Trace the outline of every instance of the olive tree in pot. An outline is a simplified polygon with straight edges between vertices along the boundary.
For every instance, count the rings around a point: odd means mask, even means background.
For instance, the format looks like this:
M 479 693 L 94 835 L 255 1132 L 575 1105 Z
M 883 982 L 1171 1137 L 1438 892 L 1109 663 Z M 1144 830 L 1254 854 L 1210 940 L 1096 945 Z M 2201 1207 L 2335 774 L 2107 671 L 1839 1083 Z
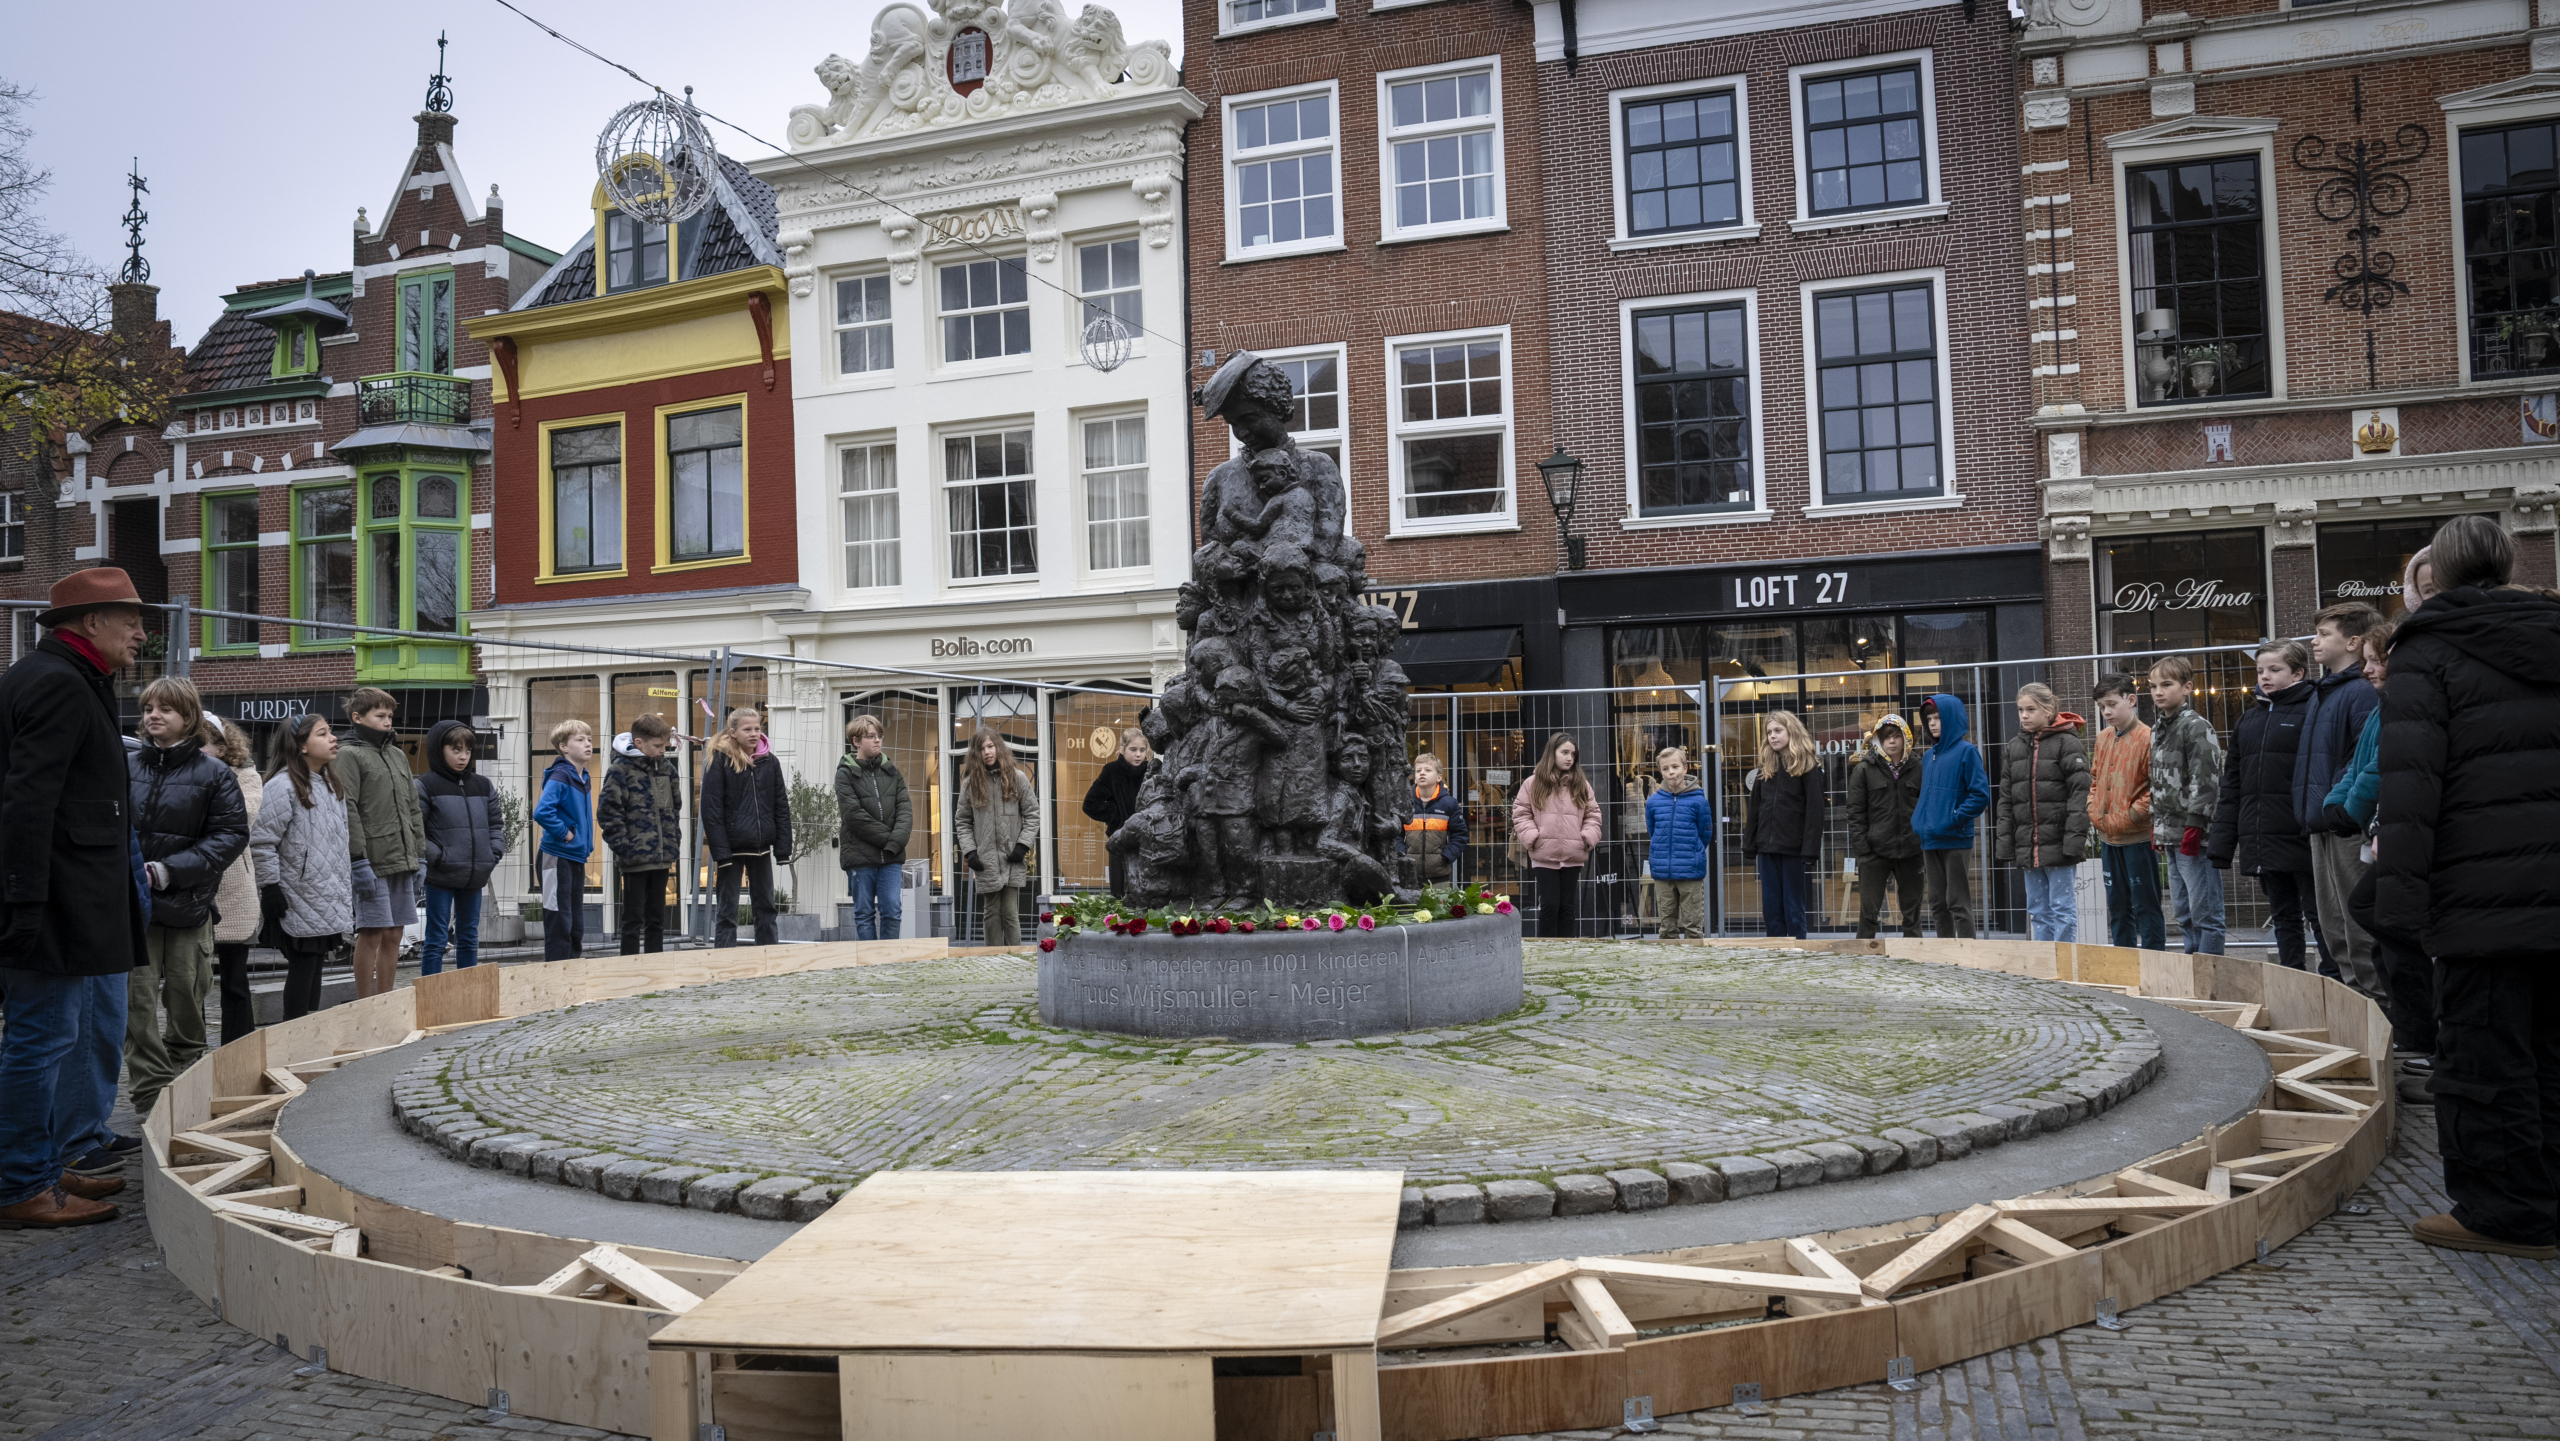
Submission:
M 788 797 L 795 867 L 822 863 L 838 841 L 839 815 L 833 792 L 795 774 L 791 781 Z M 822 928 L 820 915 L 792 910 L 793 901 L 777 894 L 777 905 L 784 913 L 777 916 L 777 935 L 783 941 L 816 941 Z M 827 895 L 831 887 L 805 885 L 805 878 L 796 876 L 790 896 Z
M 483 902 L 480 925 L 480 939 L 485 944 L 513 944 L 522 942 L 526 933 L 526 921 L 522 915 L 498 905 L 496 895 L 498 876 L 506 873 L 506 867 L 520 863 L 519 839 L 527 833 L 529 808 L 522 794 L 514 788 L 503 785 L 496 787 L 496 803 L 506 858 L 501 861 L 499 872 L 493 875 Z

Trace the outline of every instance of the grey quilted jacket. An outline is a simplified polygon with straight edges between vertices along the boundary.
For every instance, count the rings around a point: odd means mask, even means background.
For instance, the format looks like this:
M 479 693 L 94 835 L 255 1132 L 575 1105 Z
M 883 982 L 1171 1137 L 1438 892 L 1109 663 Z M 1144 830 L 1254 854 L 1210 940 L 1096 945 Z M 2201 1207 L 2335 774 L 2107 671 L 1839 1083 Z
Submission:
M 341 935 L 353 930 L 352 864 L 349 851 L 347 806 L 320 777 L 313 777 L 311 806 L 306 809 L 295 795 L 290 775 L 280 772 L 266 783 L 249 843 L 259 885 L 282 884 L 290 904 L 282 923 L 286 932 L 297 937 Z

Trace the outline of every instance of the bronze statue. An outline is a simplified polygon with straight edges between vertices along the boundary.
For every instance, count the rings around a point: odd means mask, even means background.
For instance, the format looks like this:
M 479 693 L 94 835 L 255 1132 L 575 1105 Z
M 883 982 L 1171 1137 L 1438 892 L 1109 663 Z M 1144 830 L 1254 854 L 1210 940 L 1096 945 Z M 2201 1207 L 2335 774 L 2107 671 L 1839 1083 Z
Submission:
M 1295 397 L 1284 372 L 1250 352 L 1238 351 L 1194 397 L 1207 414 L 1228 421 L 1240 453 L 1212 469 L 1202 484 L 1198 549 L 1175 611 L 1188 636 L 1185 671 L 1160 696 L 1144 727 L 1165 762 L 1110 845 L 1128 858 L 1129 897 L 1137 904 L 1208 910 L 1242 909 L 1266 900 L 1286 908 L 1373 902 L 1388 895 L 1410 797 L 1405 758 L 1406 678 L 1391 656 L 1400 622 L 1392 612 L 1362 604 L 1366 553 L 1345 531 L 1346 495 L 1340 474 L 1328 457 L 1299 449 L 1289 431 Z

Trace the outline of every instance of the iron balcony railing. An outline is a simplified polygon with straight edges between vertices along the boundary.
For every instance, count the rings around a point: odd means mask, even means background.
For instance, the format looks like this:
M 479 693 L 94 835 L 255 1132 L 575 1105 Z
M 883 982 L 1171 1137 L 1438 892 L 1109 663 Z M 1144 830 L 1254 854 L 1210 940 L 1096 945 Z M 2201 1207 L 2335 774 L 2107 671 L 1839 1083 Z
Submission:
M 471 416 L 470 381 L 447 375 L 410 372 L 396 372 L 358 380 L 361 422 L 367 426 L 412 423 L 443 425 L 467 425 Z

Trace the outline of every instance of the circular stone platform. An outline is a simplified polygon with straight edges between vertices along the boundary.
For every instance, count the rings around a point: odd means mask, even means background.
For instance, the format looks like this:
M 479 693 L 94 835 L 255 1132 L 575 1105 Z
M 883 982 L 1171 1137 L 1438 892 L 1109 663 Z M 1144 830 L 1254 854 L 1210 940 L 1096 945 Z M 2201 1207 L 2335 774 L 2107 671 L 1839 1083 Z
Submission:
M 1038 962 L 1039 1017 L 1051 1025 L 1141 1037 L 1279 1041 L 1347 1039 L 1473 1023 L 1508 1014 L 1523 1000 L 1523 944 L 1517 916 L 1479 915 L 1415 926 L 1200 936 L 1076 934 Z
M 1680 1164 L 1790 1186 L 1919 1164 L 2084 1119 L 2125 1098 L 2158 1071 L 2159 1049 L 2147 1026 L 2108 994 L 1944 965 L 1744 948 L 1545 943 L 1530 949 L 1527 1004 L 1499 1021 L 1371 1040 L 1241 1045 L 1138 1041 L 1058 1030 L 1037 1021 L 1028 958 L 968 957 L 741 981 L 591 1004 L 489 1025 L 410 1065 L 392 1087 L 402 1124 L 457 1155 L 602 1191 L 722 1210 L 759 1182 L 847 1185 L 878 1169 L 1404 1167 L 1413 1186 L 1549 1178 L 1643 1167 L 1677 1179 Z

